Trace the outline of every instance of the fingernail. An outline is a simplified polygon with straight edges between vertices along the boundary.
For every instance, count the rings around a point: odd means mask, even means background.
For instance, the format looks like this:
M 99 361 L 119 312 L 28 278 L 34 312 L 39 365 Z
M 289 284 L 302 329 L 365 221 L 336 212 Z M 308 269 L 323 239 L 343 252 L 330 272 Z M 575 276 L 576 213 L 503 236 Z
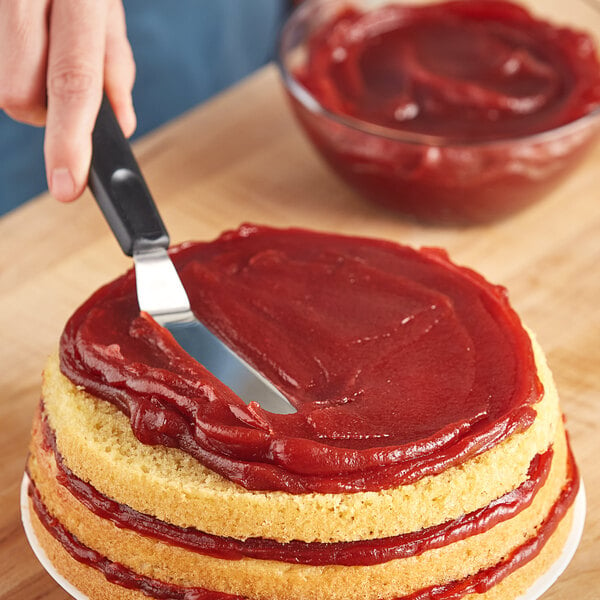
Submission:
M 132 104 L 125 113 L 124 122 L 125 122 L 125 126 L 123 130 L 125 134 L 129 139 L 135 130 L 137 125 L 137 121 L 136 114 L 133 108 Z
M 75 191 L 75 187 L 74 180 L 68 168 L 56 168 L 52 171 L 51 184 L 51 192 L 59 201 L 67 201 L 72 199 Z

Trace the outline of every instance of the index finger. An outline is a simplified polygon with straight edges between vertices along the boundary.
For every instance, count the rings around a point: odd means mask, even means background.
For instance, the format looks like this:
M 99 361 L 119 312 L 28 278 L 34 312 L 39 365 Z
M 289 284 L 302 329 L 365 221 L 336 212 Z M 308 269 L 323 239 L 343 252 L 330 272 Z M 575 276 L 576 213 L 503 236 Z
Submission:
M 45 147 L 46 166 L 50 191 L 58 200 L 69 201 L 78 197 L 86 185 L 91 156 L 91 135 L 102 97 L 107 9 L 108 2 L 103 0 L 54 0 L 51 10 L 49 26 L 49 41 L 47 79 L 47 113 Z

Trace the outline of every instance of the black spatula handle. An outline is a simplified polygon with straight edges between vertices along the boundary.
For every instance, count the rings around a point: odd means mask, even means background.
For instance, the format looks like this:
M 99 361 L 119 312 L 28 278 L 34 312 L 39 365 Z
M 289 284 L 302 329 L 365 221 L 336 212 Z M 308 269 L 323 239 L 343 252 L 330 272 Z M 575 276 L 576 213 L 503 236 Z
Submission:
M 131 256 L 136 252 L 159 247 L 167 248 L 169 244 L 169 236 L 129 145 L 116 119 L 108 98 L 104 95 L 92 137 L 93 151 L 89 179 L 89 186 L 94 195 L 99 206 L 125 254 Z

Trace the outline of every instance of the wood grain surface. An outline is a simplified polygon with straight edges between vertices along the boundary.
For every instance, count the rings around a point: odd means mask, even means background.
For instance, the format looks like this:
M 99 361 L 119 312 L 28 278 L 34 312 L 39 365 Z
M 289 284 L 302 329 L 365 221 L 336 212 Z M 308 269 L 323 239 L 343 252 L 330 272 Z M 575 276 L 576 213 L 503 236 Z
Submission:
M 573 562 L 543 600 L 595 600 L 600 598 L 600 393 L 600 145 L 596 145 L 584 164 L 544 202 L 502 223 L 465 229 L 428 227 L 406 221 L 361 200 L 324 166 L 293 121 L 273 67 L 269 66 L 214 100 L 194 110 L 136 143 L 135 150 L 175 243 L 188 239 L 209 239 L 243 222 L 302 227 L 385 238 L 417 246 L 432 245 L 445 247 L 456 262 L 470 266 L 508 288 L 513 305 L 538 336 L 555 375 L 576 455 L 587 487 L 588 513 L 583 539 Z M 98 286 L 123 272 L 131 263 L 123 256 L 90 195 L 71 205 L 60 205 L 44 194 L 0 220 L 0 307 L 2 339 L 0 359 L 0 600 L 63 599 L 68 596 L 47 576 L 29 549 L 20 524 L 18 493 L 26 457 L 30 423 L 39 394 L 41 369 L 47 356 L 55 350 L 66 319 Z

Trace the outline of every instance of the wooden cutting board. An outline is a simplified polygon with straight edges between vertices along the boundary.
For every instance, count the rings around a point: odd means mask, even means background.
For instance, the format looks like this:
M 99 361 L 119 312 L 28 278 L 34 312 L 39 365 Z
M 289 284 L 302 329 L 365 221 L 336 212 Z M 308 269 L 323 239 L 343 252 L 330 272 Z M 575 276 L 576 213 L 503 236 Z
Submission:
M 570 567 L 543 600 L 597 600 L 600 596 L 600 564 L 597 546 L 600 535 L 600 427 L 600 144 L 596 146 L 586 161 L 566 183 L 542 203 L 502 223 L 466 229 L 427 227 L 409 222 L 366 203 L 338 180 L 321 162 L 298 129 L 288 109 L 274 67 L 267 67 L 225 94 L 187 114 L 135 144 L 136 152 L 175 243 L 188 239 L 209 239 L 244 222 L 303 227 L 386 238 L 417 246 L 430 245 L 445 247 L 456 262 L 474 267 L 492 281 L 507 286 L 514 307 L 535 332 L 546 351 L 558 385 L 574 449 L 586 484 L 589 514 L 582 543 Z M 39 396 L 40 372 L 47 355 L 55 351 L 63 325 L 75 308 L 101 284 L 115 277 L 129 267 L 89 194 L 72 205 L 61 205 L 43 195 L 0 220 L 0 307 L 2 339 L 0 362 L 0 599 L 58 599 L 68 597 L 45 573 L 29 549 L 20 525 L 18 491 L 26 456 L 31 417 Z

